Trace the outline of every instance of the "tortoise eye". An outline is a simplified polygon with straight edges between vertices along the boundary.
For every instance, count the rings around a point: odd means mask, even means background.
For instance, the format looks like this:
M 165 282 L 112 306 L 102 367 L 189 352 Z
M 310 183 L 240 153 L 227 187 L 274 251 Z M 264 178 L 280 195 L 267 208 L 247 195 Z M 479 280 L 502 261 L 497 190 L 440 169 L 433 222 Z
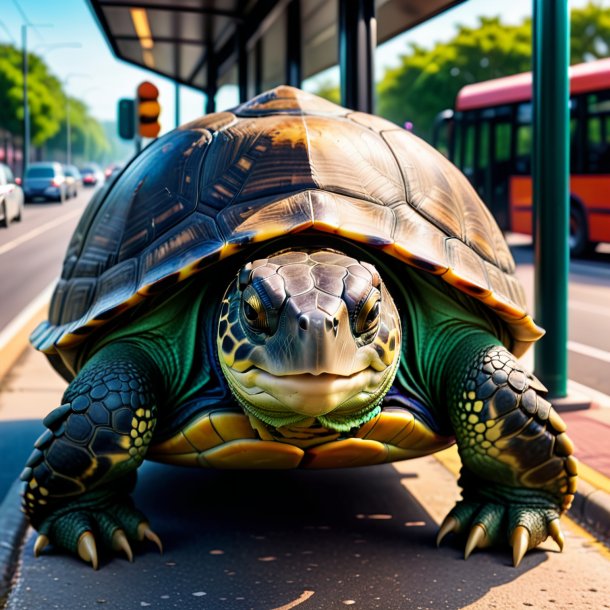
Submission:
M 254 307 L 249 303 L 248 302 L 244 302 L 244 313 L 249 322 L 256 322 L 258 318 L 258 313 Z
M 377 289 L 373 289 L 360 307 L 354 323 L 354 331 L 356 335 L 361 335 L 372 331 L 377 328 L 380 319 L 381 305 L 381 294 Z
M 248 286 L 244 292 L 242 298 L 242 305 L 243 317 L 247 325 L 254 331 L 258 333 L 265 333 L 270 334 L 274 329 L 272 328 L 274 319 L 269 313 L 256 290 L 252 286 Z

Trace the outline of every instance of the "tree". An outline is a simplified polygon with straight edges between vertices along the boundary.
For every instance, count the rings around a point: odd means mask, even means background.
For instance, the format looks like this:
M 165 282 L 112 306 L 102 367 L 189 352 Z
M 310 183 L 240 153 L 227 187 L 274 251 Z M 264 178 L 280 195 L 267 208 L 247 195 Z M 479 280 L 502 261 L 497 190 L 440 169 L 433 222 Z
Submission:
M 437 43 L 431 50 L 412 44 L 409 53 L 402 56 L 398 67 L 387 70 L 378 87 L 378 113 L 383 116 L 401 125 L 407 120 L 413 123 L 414 131 L 424 136 L 428 134 L 435 118 L 440 111 L 453 105 L 457 93 L 464 85 L 500 77 L 509 74 L 531 70 L 531 24 L 529 18 L 519 25 L 502 24 L 499 17 L 479 17 L 479 27 L 473 28 L 460 25 L 454 39 L 447 42 Z
M 435 117 L 444 109 L 453 107 L 457 93 L 465 85 L 531 70 L 532 43 L 531 22 L 529 18 L 517 25 L 502 24 L 500 17 L 479 17 L 479 25 L 473 28 L 460 25 L 452 39 L 429 48 L 414 44 L 409 45 L 398 66 L 387 70 L 377 87 L 377 113 L 400 125 L 410 120 L 419 136 L 429 137 Z M 584 7 L 573 10 L 571 14 L 571 63 L 577 63 L 610 56 L 610 8 L 603 8 L 593 1 Z M 316 93 L 334 101 L 339 101 L 339 89 L 324 81 Z
M 581 9 L 574 9 L 571 14 L 571 38 L 570 42 L 571 52 L 571 63 L 580 63 L 610 56 L 610 8 L 603 8 L 591 2 Z
M 47 146 L 49 150 L 66 150 L 66 110 L 69 103 L 73 143 L 88 141 L 92 151 L 99 155 L 108 150 L 108 145 L 102 128 L 98 122 L 89 115 L 87 107 L 81 102 L 73 98 L 68 99 L 59 79 L 52 74 L 41 57 L 30 53 L 28 57 L 28 99 L 30 115 L 31 143 L 37 147 Z M 22 52 L 11 45 L 2 44 L 0 48 L 0 126 L 14 135 L 21 135 L 23 131 L 23 87 Z

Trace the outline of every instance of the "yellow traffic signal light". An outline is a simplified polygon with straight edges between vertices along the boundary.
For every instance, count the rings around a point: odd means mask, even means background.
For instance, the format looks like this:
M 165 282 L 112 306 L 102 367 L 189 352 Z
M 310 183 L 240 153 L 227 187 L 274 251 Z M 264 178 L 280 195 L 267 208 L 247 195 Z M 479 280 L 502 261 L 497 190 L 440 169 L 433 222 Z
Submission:
M 154 138 L 158 136 L 161 126 L 158 120 L 161 109 L 159 102 L 157 100 L 159 93 L 158 89 L 152 82 L 144 81 L 137 87 L 137 105 L 138 129 L 140 136 L 148 138 Z

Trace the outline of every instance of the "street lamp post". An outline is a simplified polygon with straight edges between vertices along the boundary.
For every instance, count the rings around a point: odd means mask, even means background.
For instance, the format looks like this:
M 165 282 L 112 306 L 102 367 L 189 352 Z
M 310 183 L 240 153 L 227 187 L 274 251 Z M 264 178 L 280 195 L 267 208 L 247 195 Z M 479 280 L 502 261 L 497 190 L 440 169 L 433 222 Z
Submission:
M 23 171 L 24 175 L 29 162 L 30 126 L 30 122 L 28 96 L 27 94 L 28 90 L 27 80 L 28 74 L 27 27 L 32 27 L 36 28 L 43 27 L 53 27 L 52 24 L 33 24 L 28 22 L 21 25 L 22 51 L 23 90 L 23 104 L 24 108 L 23 127 L 23 157 L 22 161 Z
M 71 163 L 71 135 L 70 112 L 70 98 L 67 89 L 68 83 L 71 78 L 77 77 L 88 78 L 89 76 L 88 74 L 80 73 L 70 73 L 64 78 L 63 82 L 66 89 L 66 162 L 69 166 Z

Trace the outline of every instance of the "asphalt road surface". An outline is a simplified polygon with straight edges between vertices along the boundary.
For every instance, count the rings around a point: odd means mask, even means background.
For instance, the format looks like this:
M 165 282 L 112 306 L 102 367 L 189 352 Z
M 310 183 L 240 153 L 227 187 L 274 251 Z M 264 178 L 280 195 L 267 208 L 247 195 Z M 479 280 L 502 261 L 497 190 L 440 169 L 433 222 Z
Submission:
M 91 197 L 93 189 L 83 189 L 79 191 L 78 197 L 68 200 L 63 204 L 54 202 L 26 204 L 22 222 L 12 223 L 8 229 L 0 227 L 0 331 L 51 283 L 59 276 L 64 255 L 71 235 L 85 206 Z
M 596 253 L 584 259 L 573 260 L 570 265 L 568 312 L 569 316 L 568 339 L 568 375 L 570 379 L 610 396 L 610 245 L 600 245 Z M 533 293 L 534 272 L 533 267 L 533 251 L 530 244 L 511 248 L 518 267 L 518 274 L 531 295 Z

